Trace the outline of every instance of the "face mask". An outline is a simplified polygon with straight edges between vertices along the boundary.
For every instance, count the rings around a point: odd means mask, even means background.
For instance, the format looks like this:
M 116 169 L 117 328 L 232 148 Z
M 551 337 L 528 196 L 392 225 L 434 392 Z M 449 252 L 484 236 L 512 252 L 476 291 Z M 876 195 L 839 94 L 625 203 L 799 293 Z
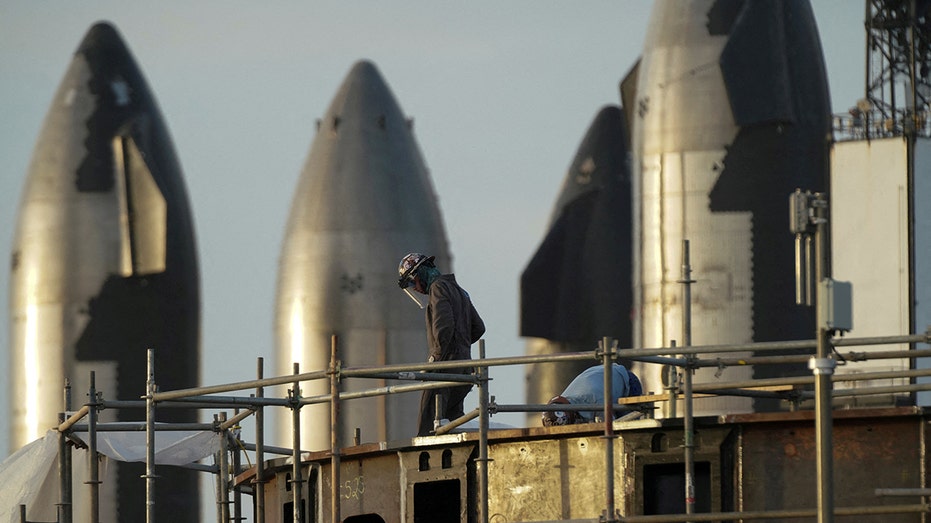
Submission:
M 424 309 L 423 305 L 417 297 L 412 293 L 411 292 L 409 288 L 405 287 L 403 290 L 417 305 L 420 309 Z

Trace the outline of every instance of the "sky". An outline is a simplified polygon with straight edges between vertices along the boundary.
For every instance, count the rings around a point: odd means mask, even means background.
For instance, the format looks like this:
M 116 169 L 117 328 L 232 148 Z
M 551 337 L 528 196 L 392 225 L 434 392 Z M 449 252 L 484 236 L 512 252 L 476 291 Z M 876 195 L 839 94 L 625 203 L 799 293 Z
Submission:
M 206 385 L 253 379 L 256 357 L 264 357 L 272 369 L 275 284 L 278 260 L 291 198 L 320 118 L 355 61 L 369 59 L 378 67 L 406 115 L 414 119 L 414 132 L 437 190 L 458 281 L 468 289 L 487 324 L 486 347 L 488 357 L 522 355 L 526 344 L 519 336 L 519 277 L 543 238 L 566 171 L 587 128 L 601 106 L 620 103 L 617 86 L 640 54 L 652 6 L 648 0 L 587 0 L 583 2 L 532 0 L 449 2 L 426 0 L 395 2 L 356 1 L 164 1 L 133 4 L 120 1 L 74 2 L 13 0 L 0 3 L 0 258 L 9 260 L 20 195 L 41 124 L 77 45 L 94 22 L 107 19 L 118 29 L 141 68 L 164 116 L 183 170 L 193 212 L 201 275 L 202 315 L 202 383 Z M 865 44 L 862 1 L 812 0 L 825 54 L 834 112 L 845 112 L 864 94 Z M 523 402 L 523 372 L 495 368 L 490 392 L 502 403 Z M 9 368 L 9 264 L 0 273 L 0 368 Z M 8 405 L 0 401 L 0 458 L 7 455 Z M 504 414 L 492 421 L 514 422 Z

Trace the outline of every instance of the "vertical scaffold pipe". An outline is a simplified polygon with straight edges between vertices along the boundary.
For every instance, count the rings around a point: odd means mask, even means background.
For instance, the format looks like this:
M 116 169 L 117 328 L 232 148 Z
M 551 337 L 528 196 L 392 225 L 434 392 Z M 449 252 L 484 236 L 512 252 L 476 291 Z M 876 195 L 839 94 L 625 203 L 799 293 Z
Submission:
M 63 399 L 64 403 L 64 408 L 67 418 L 72 409 L 72 392 L 71 381 L 69 378 L 65 378 L 64 383 Z
M 233 507 L 232 521 L 238 523 L 243 520 L 242 515 L 242 501 L 241 490 L 239 486 L 235 486 L 233 492 L 234 496 L 232 505 Z M 231 468 L 233 478 L 240 472 L 241 466 L 241 458 L 239 448 L 234 445 L 232 455 L 232 464 Z M 234 436 L 228 431 L 226 431 L 226 442 Z M 238 418 L 240 412 L 238 408 L 234 410 L 234 418 Z
M 479 403 L 480 414 L 479 419 L 479 457 L 478 461 L 479 479 L 478 495 L 479 499 L 479 523 L 488 523 L 488 446 L 489 412 L 488 408 L 489 400 L 489 390 L 488 367 L 483 366 L 478 367 Z M 479 339 L 479 356 L 481 360 L 485 360 L 485 339 Z
M 668 384 L 666 388 L 668 391 L 668 398 L 665 416 L 670 419 L 677 418 L 678 389 L 679 385 L 678 372 L 678 367 L 673 365 L 668 365 L 667 376 Z
M 683 394 L 684 398 L 683 415 L 684 436 L 683 441 L 685 468 L 685 502 L 686 514 L 694 514 L 696 505 L 694 470 L 694 428 L 693 405 L 694 397 L 692 389 L 692 366 L 686 366 L 683 375 Z M 690 361 L 694 358 L 690 355 L 685 358 Z
M 156 446 L 155 425 L 155 408 L 154 395 L 157 391 L 155 379 L 155 353 L 153 349 L 147 349 L 147 371 L 146 394 L 146 517 L 147 523 L 156 523 L 155 508 L 155 450 Z
M 98 404 L 96 387 L 95 382 L 95 371 L 90 371 L 90 384 L 88 396 L 89 401 L 88 406 L 88 461 L 90 478 L 88 482 L 90 489 L 90 523 L 99 523 L 99 474 L 97 448 L 97 408 Z
M 67 434 L 63 432 L 59 432 L 59 453 L 60 487 L 59 520 L 62 523 L 71 523 L 73 519 L 73 502 L 72 479 L 73 475 L 72 452 L 67 440 Z M 64 399 L 64 411 L 60 416 L 60 423 L 64 422 L 68 417 L 69 413 L 72 409 L 71 386 L 70 379 L 66 378 L 64 382 L 63 401 Z
M 227 416 L 226 412 L 221 412 L 216 414 L 214 419 L 216 427 L 221 427 L 218 434 L 219 442 L 219 447 L 216 460 L 218 468 L 217 481 L 217 491 L 218 519 L 219 523 L 228 523 L 230 514 L 229 505 L 228 471 L 227 444 L 227 431 L 220 426 L 226 422 Z
M 340 481 L 340 404 L 339 395 L 340 363 L 338 359 L 338 337 L 334 333 L 331 337 L 331 355 L 329 372 L 330 376 L 331 414 L 331 475 L 332 485 L 331 502 L 332 522 L 337 523 L 341 522 L 339 489 Z
M 66 456 L 69 452 L 67 442 L 67 438 L 65 432 L 59 432 L 58 438 L 59 478 L 59 497 L 57 521 L 64 523 L 70 523 L 70 491 L 69 493 L 71 483 L 70 470 L 68 470 L 69 460 Z M 66 412 L 60 412 L 58 416 L 60 426 L 66 419 Z
M 255 495 L 256 511 L 256 523 L 265 523 L 265 502 L 264 479 L 264 407 L 257 404 L 255 413 L 256 437 L 255 457 L 256 461 L 256 475 L 253 481 Z M 260 356 L 257 360 L 257 379 L 262 381 L 264 372 L 264 359 Z M 264 398 L 264 387 L 258 386 L 255 393 L 257 398 Z
M 604 394 L 603 400 L 604 404 L 603 414 L 604 420 L 605 460 L 605 481 L 606 507 L 604 517 L 604 522 L 616 522 L 614 477 L 614 453 L 613 406 L 614 402 L 613 393 L 613 356 L 617 347 L 616 339 L 609 349 L 609 337 L 604 337 L 601 343 L 603 353 L 604 376 L 603 380 Z
M 684 429 L 685 491 L 685 504 L 686 514 L 694 514 L 696 505 L 694 475 L 694 423 L 693 416 L 692 369 L 691 365 L 687 365 L 683 374 L 683 391 L 685 398 L 683 411 L 684 423 Z M 683 240 L 681 274 L 683 315 L 682 324 L 682 342 L 685 347 L 691 346 L 691 285 L 693 281 L 691 277 L 690 254 L 689 240 Z M 685 357 L 689 362 L 693 361 L 694 357 L 690 355 Z
M 815 376 L 816 410 L 817 470 L 818 496 L 818 523 L 834 523 L 833 479 L 832 390 L 832 378 L 835 362 L 831 354 L 831 331 L 827 330 L 825 318 L 818 314 L 816 358 L 810 360 L 809 365 Z M 826 226 L 827 220 L 827 203 L 819 193 L 813 203 L 815 210 L 815 276 L 818 283 L 816 294 L 816 306 L 820 312 L 824 303 L 824 286 L 820 283 L 831 276 L 830 271 Z
M 289 392 L 290 396 L 292 412 L 292 444 L 293 448 L 292 461 L 292 492 L 293 512 L 292 517 L 294 523 L 298 523 L 302 522 L 301 509 L 302 500 L 301 495 L 302 482 L 301 473 L 301 455 L 300 442 L 301 438 L 300 423 L 300 382 L 297 381 L 293 382 L 293 389 Z M 299 363 L 293 362 L 293 373 L 296 375 L 300 374 L 300 370 Z

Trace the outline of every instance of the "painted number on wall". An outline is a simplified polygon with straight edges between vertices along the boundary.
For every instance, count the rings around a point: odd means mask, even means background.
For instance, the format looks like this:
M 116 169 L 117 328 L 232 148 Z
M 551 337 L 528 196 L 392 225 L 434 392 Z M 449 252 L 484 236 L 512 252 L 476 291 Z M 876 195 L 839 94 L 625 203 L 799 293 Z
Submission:
M 355 478 L 345 481 L 340 488 L 340 497 L 346 499 L 359 499 L 365 490 L 364 480 L 363 476 L 356 476 Z

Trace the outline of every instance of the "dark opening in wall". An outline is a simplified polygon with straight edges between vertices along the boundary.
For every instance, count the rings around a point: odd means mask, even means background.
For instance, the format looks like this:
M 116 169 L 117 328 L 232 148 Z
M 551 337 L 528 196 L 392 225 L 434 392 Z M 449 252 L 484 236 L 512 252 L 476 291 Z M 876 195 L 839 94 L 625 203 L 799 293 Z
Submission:
M 644 499 L 643 515 L 667 514 L 680 514 L 685 513 L 685 463 L 666 463 L 666 464 L 644 465 L 644 483 L 643 487 Z M 695 497 L 695 509 L 696 513 L 711 512 L 711 469 L 710 462 L 695 462 L 694 475 Z
M 293 501 L 291 501 L 283 504 L 282 515 L 282 521 L 294 521 L 294 505 Z M 300 523 L 306 523 L 306 503 L 304 499 L 300 499 Z
M 343 523 L 385 523 L 385 520 L 380 516 L 376 514 L 365 514 L 363 515 L 358 515 L 349 517 L 343 520 Z
M 460 523 L 461 502 L 460 497 L 460 481 L 456 479 L 418 483 L 414 485 L 414 523 Z

